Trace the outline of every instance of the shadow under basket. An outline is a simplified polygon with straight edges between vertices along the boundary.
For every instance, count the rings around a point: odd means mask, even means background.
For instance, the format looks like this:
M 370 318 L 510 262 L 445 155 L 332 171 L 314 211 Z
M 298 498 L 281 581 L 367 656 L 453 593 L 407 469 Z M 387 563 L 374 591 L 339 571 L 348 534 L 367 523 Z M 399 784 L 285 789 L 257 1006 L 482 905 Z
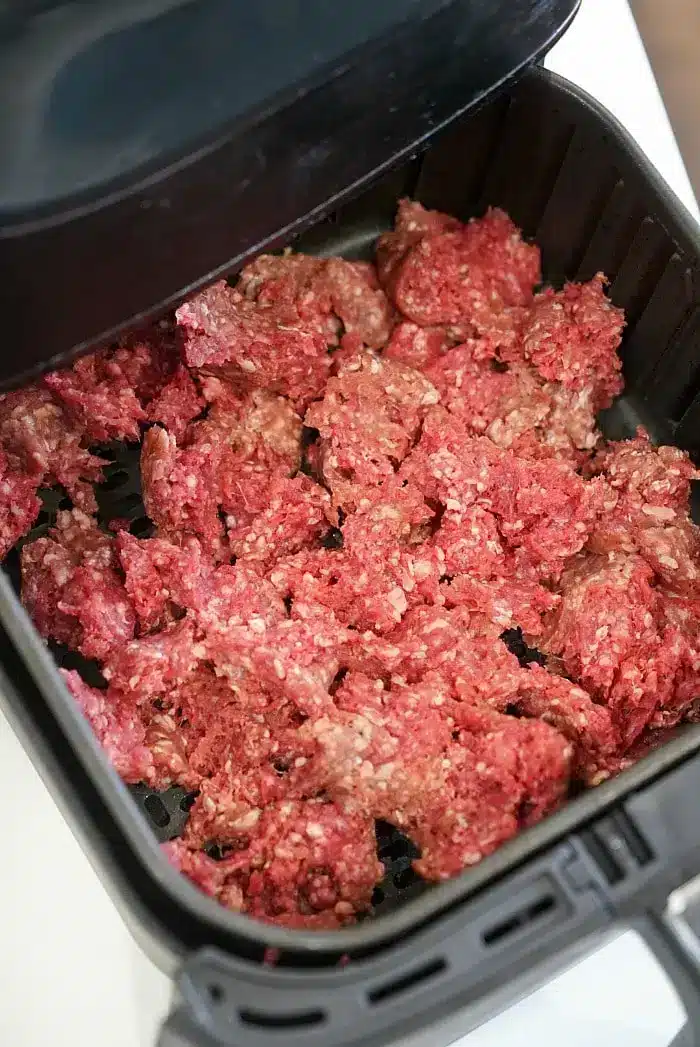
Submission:
M 139 940 L 165 970 L 181 965 L 178 1002 L 162 1033 L 162 1046 L 282 1042 L 288 1047 L 385 1043 L 461 1012 L 456 1037 L 624 922 L 637 926 L 671 975 L 697 1029 L 700 1022 L 700 980 L 666 908 L 667 897 L 700 872 L 700 730 L 692 726 L 617 778 L 579 796 L 543 823 L 523 833 L 487 860 L 450 882 L 427 890 L 411 870 L 411 844 L 380 822 L 377 847 L 388 874 L 375 893 L 373 916 L 344 931 L 317 933 L 281 930 L 220 909 L 167 867 L 156 843 L 181 833 L 192 798 L 178 788 L 158 795 L 141 786 L 127 790 L 118 782 L 57 676 L 54 662 L 20 609 L 12 582 L 0 577 L 2 705 Z M 491 205 L 501 207 L 542 249 L 545 281 L 556 284 L 606 273 L 611 300 L 627 312 L 622 354 L 627 392 L 600 421 L 606 436 L 621 439 L 643 424 L 654 439 L 700 453 L 700 231 L 625 132 L 589 96 L 539 68 L 487 105 L 454 124 L 422 153 L 319 222 L 292 244 L 298 251 L 370 258 L 377 235 L 390 227 L 401 195 L 466 219 Z M 98 495 L 102 518 L 128 516 L 136 534 L 147 535 L 135 465 L 118 451 Z M 48 498 L 42 526 L 47 526 L 57 502 Z

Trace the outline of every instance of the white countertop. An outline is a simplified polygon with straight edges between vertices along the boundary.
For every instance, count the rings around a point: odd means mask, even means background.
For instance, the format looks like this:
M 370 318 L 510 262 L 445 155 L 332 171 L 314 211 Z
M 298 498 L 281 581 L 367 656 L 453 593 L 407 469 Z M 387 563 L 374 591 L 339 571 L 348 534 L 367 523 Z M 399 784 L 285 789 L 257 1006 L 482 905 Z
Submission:
M 142 957 L 26 756 L 0 713 L 0 794 L 4 797 L 3 856 L 0 871 L 0 1045 L 8 1047 L 153 1047 L 157 1028 L 168 1006 L 169 982 Z M 629 933 L 461 1041 L 460 1047 L 588 1047 L 595 1044 L 623 1047 L 665 1047 L 680 1026 L 682 1013 L 676 999 L 655 970 L 654 961 Z M 586 88 L 616 114 L 634 136 L 688 208 L 697 214 L 697 205 L 626 0 L 586 0 L 572 28 L 551 54 L 546 65 Z

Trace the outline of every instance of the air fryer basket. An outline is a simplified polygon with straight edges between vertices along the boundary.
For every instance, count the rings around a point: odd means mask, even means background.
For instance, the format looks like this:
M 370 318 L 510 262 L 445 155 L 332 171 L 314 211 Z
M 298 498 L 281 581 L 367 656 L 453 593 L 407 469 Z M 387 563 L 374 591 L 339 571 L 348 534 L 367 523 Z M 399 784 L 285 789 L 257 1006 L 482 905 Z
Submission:
M 690 727 L 628 772 L 583 795 L 454 881 L 428 890 L 411 871 L 409 842 L 388 827 L 378 826 L 378 847 L 388 873 L 375 898 L 377 917 L 347 931 L 314 933 L 268 927 L 219 908 L 169 869 L 156 844 L 179 834 L 187 817 L 188 796 L 180 789 L 157 795 L 140 786 L 129 791 L 118 781 L 56 673 L 55 664 L 21 609 L 10 581 L 0 577 L 0 620 L 4 629 L 0 675 L 0 701 L 140 941 L 166 970 L 182 962 L 179 1001 L 163 1032 L 162 1046 L 241 1043 L 263 1046 L 284 1038 L 285 1047 L 382 1043 L 468 1008 L 459 1030 L 483 1020 L 499 994 L 519 992 L 621 922 L 636 925 L 671 973 L 696 1029 L 700 1031 L 700 979 L 693 959 L 694 877 L 700 873 L 700 759 L 700 728 Z M 392 219 L 398 197 L 408 195 L 465 219 L 490 204 L 501 206 L 542 247 L 546 280 L 587 279 L 601 269 L 609 276 L 611 297 L 628 313 L 623 355 L 627 392 L 601 422 L 608 437 L 629 436 L 643 423 L 657 440 L 700 451 L 700 231 L 620 126 L 589 97 L 558 77 L 537 69 L 508 92 L 445 132 L 430 149 L 327 217 L 294 243 L 301 250 L 363 258 Z M 134 460 L 128 453 L 115 459 L 98 497 L 104 517 L 143 515 Z M 43 527 L 56 507 L 47 504 Z

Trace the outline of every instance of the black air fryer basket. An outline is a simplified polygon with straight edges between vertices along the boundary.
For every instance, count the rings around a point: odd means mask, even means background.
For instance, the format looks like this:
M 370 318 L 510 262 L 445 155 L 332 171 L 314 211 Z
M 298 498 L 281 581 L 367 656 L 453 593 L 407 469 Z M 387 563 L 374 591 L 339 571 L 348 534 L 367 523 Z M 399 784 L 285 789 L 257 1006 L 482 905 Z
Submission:
M 636 926 L 669 973 L 688 1011 L 687 1043 L 700 1039 L 700 818 L 700 728 L 690 727 L 634 767 L 584 795 L 450 883 L 426 889 L 411 872 L 408 841 L 380 825 L 377 842 L 387 875 L 375 896 L 375 917 L 345 931 L 316 933 L 278 929 L 221 909 L 170 869 L 157 844 L 180 833 L 187 817 L 188 797 L 177 789 L 161 795 L 122 786 L 57 675 L 55 663 L 18 603 L 11 579 L 0 575 L 0 701 L 137 938 L 161 968 L 177 974 L 177 999 L 161 1035 L 160 1046 L 341 1047 L 381 1044 L 429 1029 L 430 1038 L 449 1042 L 622 926 Z M 643 423 L 655 439 L 700 453 L 700 231 L 622 128 L 588 96 L 563 80 L 536 67 L 497 93 L 471 88 L 466 102 L 484 102 L 477 108 L 452 102 L 451 110 L 471 109 L 429 142 L 392 143 L 382 164 L 371 154 L 358 185 L 314 182 L 290 228 L 308 226 L 293 246 L 309 252 L 366 257 L 379 233 L 390 226 L 398 198 L 405 195 L 465 219 L 492 204 L 501 207 L 542 246 L 546 280 L 588 279 L 601 269 L 610 277 L 610 296 L 628 315 L 623 353 L 626 393 L 601 423 L 608 437 L 629 436 Z M 139 314 L 149 314 L 269 243 L 288 240 L 282 221 L 273 229 L 261 229 L 231 244 L 205 242 L 194 255 L 201 272 L 186 273 L 191 258 L 169 270 L 170 292 L 157 281 L 128 285 L 119 318 L 113 292 L 90 307 L 81 334 L 64 306 L 54 348 L 36 347 L 46 316 L 15 322 L 26 356 L 20 364 L 4 356 L 4 374 L 26 372 L 49 355 L 67 354 Z M 72 212 L 63 227 L 45 221 L 0 239 L 0 261 L 16 259 L 15 286 L 31 300 L 30 258 L 38 243 L 46 243 L 50 259 L 74 235 L 79 260 L 91 235 L 139 238 L 157 227 L 130 233 L 119 226 L 142 190 L 140 186 L 97 211 Z M 103 513 L 136 519 L 142 511 L 132 461 L 115 460 Z M 535 59 L 576 7 L 565 3 L 528 58 Z M 177 209 L 163 258 L 183 238 L 187 217 Z M 74 261 L 57 281 L 65 294 Z M 47 288 L 49 317 L 59 291 Z

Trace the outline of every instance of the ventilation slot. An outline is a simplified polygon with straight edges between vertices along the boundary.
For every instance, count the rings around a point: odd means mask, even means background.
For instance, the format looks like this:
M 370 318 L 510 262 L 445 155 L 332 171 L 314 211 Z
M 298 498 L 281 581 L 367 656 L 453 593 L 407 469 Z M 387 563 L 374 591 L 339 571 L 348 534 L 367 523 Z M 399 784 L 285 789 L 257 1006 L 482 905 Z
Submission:
M 159 796 L 152 794 L 145 799 L 144 803 L 144 807 L 150 818 L 158 828 L 164 828 L 170 824 L 170 816 L 162 800 Z
M 574 126 L 550 111 L 546 119 L 524 99 L 514 101 L 510 107 L 500 135 L 498 145 L 482 187 L 482 194 L 478 210 L 482 212 L 488 205 L 498 205 L 507 211 L 516 224 L 522 228 L 527 236 L 533 236 L 540 222 L 569 150 L 574 134 Z M 536 152 L 538 159 L 537 175 L 533 177 L 514 179 L 512 174 L 530 152 Z M 463 171 L 464 167 L 456 159 L 453 165 L 455 172 Z
M 379 987 L 368 994 L 369 1002 L 375 1005 L 402 994 L 420 984 L 436 977 L 444 972 L 447 968 L 447 962 L 442 958 L 438 958 Z
M 675 254 L 669 260 L 659 277 L 655 287 L 650 288 L 650 295 L 635 324 L 631 325 L 625 337 L 623 353 L 626 384 L 642 389 L 645 397 L 655 404 L 655 408 L 664 412 L 668 394 L 664 389 L 664 371 L 674 373 L 676 368 L 675 354 L 664 364 L 663 358 L 687 322 L 693 305 L 694 290 L 692 273 L 685 259 Z M 648 380 L 656 371 L 660 372 L 658 386 Z M 656 392 L 663 394 L 665 403 L 657 405 Z
M 576 280 L 583 281 L 591 279 L 599 271 L 604 272 L 610 281 L 614 280 L 622 262 L 627 254 L 644 215 L 638 202 L 623 180 L 619 180 L 615 185 L 603 209 L 598 222 L 591 234 L 587 248 L 575 274 Z
M 552 895 L 545 895 L 533 902 L 519 911 L 482 932 L 482 940 L 484 945 L 488 947 L 502 944 L 504 940 L 516 933 L 521 932 L 540 919 L 555 910 L 557 905 L 556 898 Z
M 247 1008 L 239 1010 L 239 1017 L 242 1024 L 263 1029 L 284 1031 L 292 1029 L 303 1028 L 318 1025 L 326 1021 L 326 1013 L 319 1009 L 283 1014 L 264 1013 Z
M 664 230 L 651 217 L 646 217 L 640 225 L 630 245 L 629 249 L 609 290 L 609 294 L 613 302 L 624 309 L 626 313 L 628 335 L 623 344 L 623 357 L 633 329 L 641 313 L 646 307 L 673 253 L 673 249 Z
M 681 420 L 700 392 L 700 362 L 698 351 L 700 344 L 700 309 L 696 306 L 689 311 L 673 337 L 669 339 L 664 354 L 655 370 L 644 382 L 644 394 L 646 399 L 653 404 L 656 412 L 666 415 L 676 422 Z
M 603 876 L 611 886 L 617 885 L 639 869 L 653 861 L 655 855 L 646 841 L 631 822 L 621 811 L 603 820 L 585 836 L 585 843 Z
M 591 146 L 590 138 L 578 128 L 573 135 L 534 237 L 542 248 L 546 279 L 560 284 L 569 274 L 575 273 L 582 263 L 593 235 L 599 225 L 613 190 L 619 179 L 618 173 L 610 164 L 607 156 Z M 581 169 L 586 169 L 587 179 L 582 184 Z
M 111 472 L 108 477 L 101 486 L 102 486 L 105 491 L 115 491 L 122 487 L 129 482 L 129 474 L 123 468 L 119 468 Z
M 162 843 L 181 835 L 189 816 L 189 811 L 197 793 L 186 792 L 181 787 L 173 787 L 159 793 L 142 784 L 129 787 L 129 791 L 146 818 L 156 838 Z
M 494 152 L 500 140 L 501 127 L 509 109 L 508 99 L 499 99 L 463 121 L 459 121 L 451 128 L 442 133 L 433 147 L 425 154 L 415 192 L 416 197 L 428 208 L 438 208 L 466 221 L 479 209 L 479 198 L 487 178 L 487 172 L 493 161 Z M 470 162 L 467 166 L 462 160 L 466 148 L 469 152 Z M 495 195 L 487 203 L 497 202 Z

